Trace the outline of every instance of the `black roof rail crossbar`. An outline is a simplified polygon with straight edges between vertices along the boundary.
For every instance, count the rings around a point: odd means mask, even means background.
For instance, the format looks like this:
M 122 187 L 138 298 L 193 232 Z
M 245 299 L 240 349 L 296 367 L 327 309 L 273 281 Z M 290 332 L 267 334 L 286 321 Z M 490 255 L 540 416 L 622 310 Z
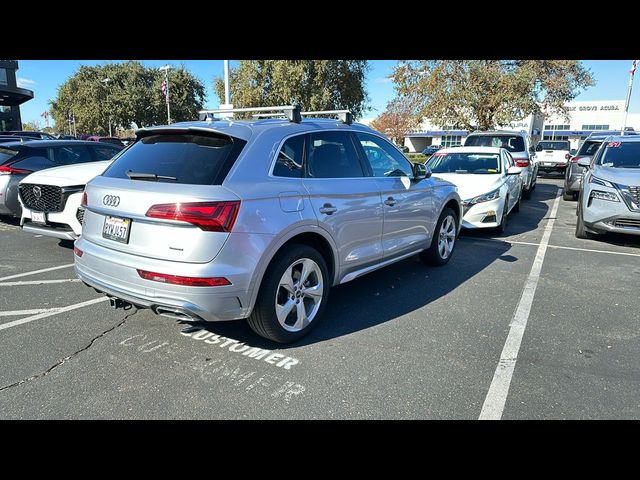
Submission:
M 275 112 L 277 113 L 266 113 L 254 114 L 253 113 L 252 118 L 274 118 L 285 117 L 285 113 L 279 113 Z
M 201 120 L 205 120 L 207 118 L 207 114 L 222 113 L 263 112 L 279 112 L 287 117 L 290 122 L 299 123 L 301 122 L 300 106 L 289 105 L 287 106 L 259 107 L 247 108 L 220 109 L 210 110 L 201 110 L 198 112 Z
M 301 112 L 301 116 L 322 115 L 337 115 L 340 121 L 346 124 L 351 124 L 353 121 L 353 116 L 350 110 L 327 110 L 325 111 L 313 111 Z

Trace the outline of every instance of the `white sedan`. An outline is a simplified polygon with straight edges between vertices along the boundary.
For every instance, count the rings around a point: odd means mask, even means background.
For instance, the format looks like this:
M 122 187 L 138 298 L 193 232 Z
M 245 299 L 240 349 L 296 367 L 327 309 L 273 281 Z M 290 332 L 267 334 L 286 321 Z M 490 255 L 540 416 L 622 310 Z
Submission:
M 522 192 L 521 168 L 516 166 L 512 157 L 506 149 L 490 147 L 453 147 L 440 150 L 431 157 L 427 164 L 435 176 L 455 184 L 462 199 L 464 212 L 462 226 L 469 229 L 480 228 L 495 228 L 502 232 L 506 229 L 508 213 L 519 210 Z
M 19 191 L 19 199 L 22 206 L 21 224 L 24 231 L 62 239 L 73 240 L 79 237 L 81 233 L 84 210 L 80 206 L 82 197 L 86 183 L 95 177 L 102 174 L 111 163 L 113 160 L 92 162 L 58 167 L 43 170 L 30 174 L 20 182 Z

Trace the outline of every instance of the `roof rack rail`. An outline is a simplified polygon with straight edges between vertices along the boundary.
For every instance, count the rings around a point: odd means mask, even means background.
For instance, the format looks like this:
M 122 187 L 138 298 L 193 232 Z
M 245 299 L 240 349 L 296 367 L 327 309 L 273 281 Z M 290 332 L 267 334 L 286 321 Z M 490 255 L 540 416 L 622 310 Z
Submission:
M 337 115 L 340 121 L 346 124 L 352 124 L 353 120 L 353 116 L 350 110 L 327 110 L 325 111 L 309 111 L 299 113 L 303 116 L 320 115 Z
M 253 113 L 252 118 L 274 118 L 285 117 L 285 113 L 279 113 L 275 112 L 277 113 L 268 113 L 254 114 Z
M 204 120 L 207 118 L 207 114 L 220 113 L 268 112 L 279 112 L 279 114 L 284 115 L 288 118 L 290 122 L 299 123 L 301 122 L 300 106 L 289 105 L 287 106 L 259 107 L 247 108 L 220 109 L 210 110 L 201 110 L 198 112 L 200 120 Z

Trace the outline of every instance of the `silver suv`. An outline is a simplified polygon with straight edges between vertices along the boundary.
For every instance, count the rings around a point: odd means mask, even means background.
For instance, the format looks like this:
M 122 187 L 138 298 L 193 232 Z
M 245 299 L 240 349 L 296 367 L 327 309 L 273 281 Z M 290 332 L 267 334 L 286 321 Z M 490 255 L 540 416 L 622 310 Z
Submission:
M 75 244 L 75 273 L 88 285 L 111 297 L 112 306 L 150 308 L 157 314 L 181 320 L 221 321 L 247 318 L 253 331 L 278 343 L 298 340 L 319 322 L 327 302 L 330 287 L 347 282 L 386 265 L 419 253 L 430 264 L 443 265 L 450 260 L 460 228 L 461 201 L 454 184 L 432 177 L 425 165 L 413 164 L 385 137 L 364 125 L 352 124 L 349 112 L 315 112 L 341 115 L 341 120 L 309 118 L 296 107 L 204 111 L 200 114 L 274 110 L 283 118 L 249 120 L 213 119 L 138 130 L 137 139 L 103 174 L 88 182 L 83 200 L 85 210 L 82 236 Z

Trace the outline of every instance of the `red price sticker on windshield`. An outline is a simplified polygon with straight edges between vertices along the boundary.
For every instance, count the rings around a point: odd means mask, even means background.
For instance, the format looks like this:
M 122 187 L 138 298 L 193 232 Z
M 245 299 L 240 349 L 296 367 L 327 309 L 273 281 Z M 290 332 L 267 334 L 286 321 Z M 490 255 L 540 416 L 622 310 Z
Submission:
M 621 146 L 621 142 L 617 141 L 619 142 L 609 142 L 607 146 L 609 148 L 616 148 Z

